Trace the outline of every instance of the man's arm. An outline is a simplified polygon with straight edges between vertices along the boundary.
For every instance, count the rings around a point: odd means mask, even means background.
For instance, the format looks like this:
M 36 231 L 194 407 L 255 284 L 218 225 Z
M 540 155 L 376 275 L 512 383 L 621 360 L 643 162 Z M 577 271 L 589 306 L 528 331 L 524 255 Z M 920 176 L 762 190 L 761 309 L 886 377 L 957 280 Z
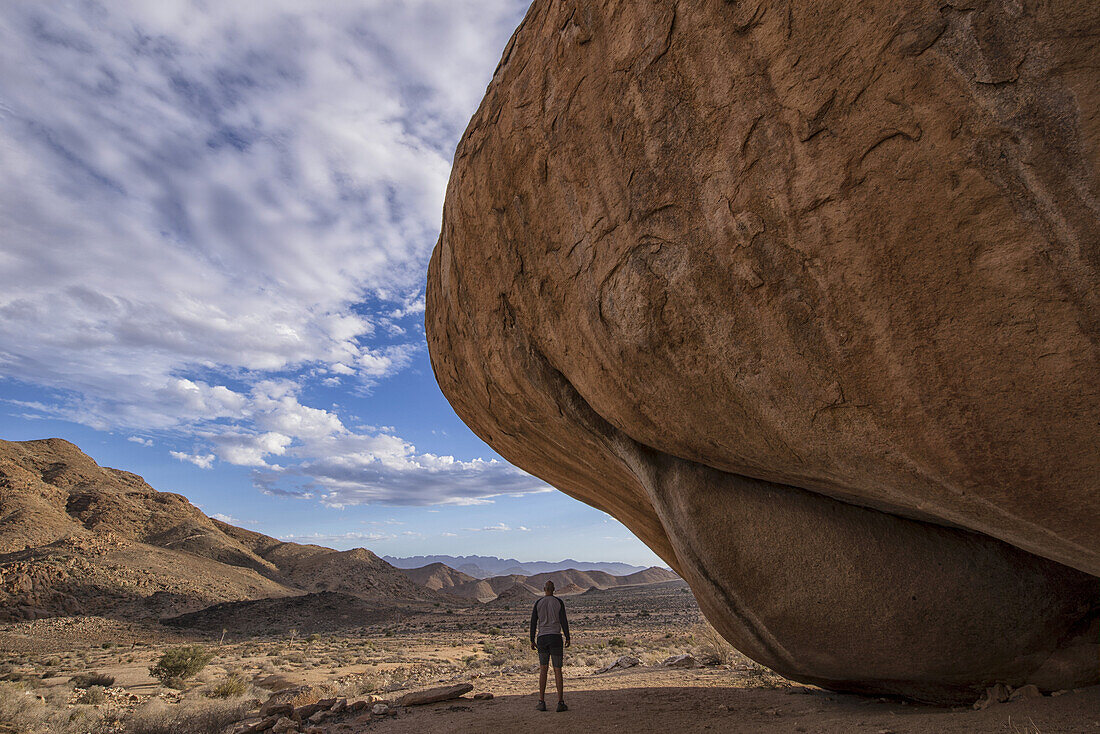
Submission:
M 538 619 L 538 601 L 536 601 L 533 607 L 530 622 L 530 643 L 533 649 L 535 647 L 536 631 Z
M 561 607 L 560 612 L 560 619 L 564 641 L 564 642 L 567 647 L 570 643 L 570 635 L 564 600 L 558 599 Z

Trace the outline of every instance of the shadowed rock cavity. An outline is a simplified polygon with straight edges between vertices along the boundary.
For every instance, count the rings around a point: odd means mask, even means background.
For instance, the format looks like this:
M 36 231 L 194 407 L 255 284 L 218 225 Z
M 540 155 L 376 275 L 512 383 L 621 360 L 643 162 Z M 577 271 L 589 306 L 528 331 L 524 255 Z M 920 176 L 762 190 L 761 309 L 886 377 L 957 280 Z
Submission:
M 580 2 L 537 0 L 506 49 L 487 94 L 457 149 L 440 238 L 429 268 L 426 326 L 436 378 L 461 418 L 506 458 L 568 493 L 616 516 L 688 580 L 709 619 L 737 648 L 788 677 L 843 690 L 903 695 L 936 702 L 970 701 L 994 682 L 1058 689 L 1096 682 L 1100 607 L 1100 326 L 1100 221 L 1096 179 L 1100 138 L 1100 6 L 1086 3 L 926 3 L 758 2 Z

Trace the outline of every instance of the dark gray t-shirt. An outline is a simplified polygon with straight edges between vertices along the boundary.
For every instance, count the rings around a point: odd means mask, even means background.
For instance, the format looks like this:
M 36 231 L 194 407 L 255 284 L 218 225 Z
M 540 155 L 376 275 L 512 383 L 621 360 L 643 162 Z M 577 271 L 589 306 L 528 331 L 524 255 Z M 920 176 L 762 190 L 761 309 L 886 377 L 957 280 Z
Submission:
M 534 605 L 531 618 L 530 632 L 531 642 L 535 641 L 537 628 L 537 636 L 552 634 L 561 634 L 568 640 L 569 632 L 564 602 L 556 596 L 546 595 L 537 600 Z

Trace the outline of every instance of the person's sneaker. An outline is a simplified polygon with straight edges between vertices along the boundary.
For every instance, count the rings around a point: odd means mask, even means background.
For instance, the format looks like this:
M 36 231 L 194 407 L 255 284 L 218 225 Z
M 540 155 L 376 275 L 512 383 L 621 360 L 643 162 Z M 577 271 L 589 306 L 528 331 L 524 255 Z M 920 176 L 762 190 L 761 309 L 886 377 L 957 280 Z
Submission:
M 559 701 L 557 705 L 556 712 L 562 712 L 568 710 L 568 708 L 564 701 Z
M 544 700 L 539 700 L 536 706 L 536 710 L 541 711 L 546 711 L 547 709 L 546 704 Z

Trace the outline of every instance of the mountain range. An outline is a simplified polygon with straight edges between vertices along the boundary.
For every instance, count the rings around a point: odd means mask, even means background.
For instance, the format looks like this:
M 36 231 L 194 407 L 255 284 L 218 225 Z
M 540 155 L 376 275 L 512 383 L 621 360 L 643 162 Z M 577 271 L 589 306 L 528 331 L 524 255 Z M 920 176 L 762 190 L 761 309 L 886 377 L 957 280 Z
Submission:
M 419 555 L 407 557 L 382 556 L 383 560 L 398 568 L 405 569 L 419 568 L 431 564 L 439 563 L 472 577 L 482 579 L 495 576 L 516 575 L 532 576 L 538 574 L 574 569 L 585 571 L 599 571 L 618 576 L 622 576 L 646 570 L 646 567 L 616 562 L 592 562 L 567 559 L 557 562 L 542 561 L 522 562 L 515 559 L 504 559 L 493 556 L 470 555 L 466 556 L 432 555 Z
M 531 575 L 511 574 L 479 579 L 452 568 L 442 563 L 436 562 L 418 568 L 401 570 L 413 581 L 429 589 L 450 595 L 482 602 L 492 601 L 503 598 L 521 601 L 535 598 L 543 593 L 543 585 L 548 581 L 554 581 L 556 595 L 565 596 L 586 592 L 591 589 L 605 589 L 620 586 L 642 585 L 675 580 L 679 578 L 674 572 L 658 567 L 652 567 L 625 575 L 614 575 L 598 570 L 583 571 L 573 568 Z

